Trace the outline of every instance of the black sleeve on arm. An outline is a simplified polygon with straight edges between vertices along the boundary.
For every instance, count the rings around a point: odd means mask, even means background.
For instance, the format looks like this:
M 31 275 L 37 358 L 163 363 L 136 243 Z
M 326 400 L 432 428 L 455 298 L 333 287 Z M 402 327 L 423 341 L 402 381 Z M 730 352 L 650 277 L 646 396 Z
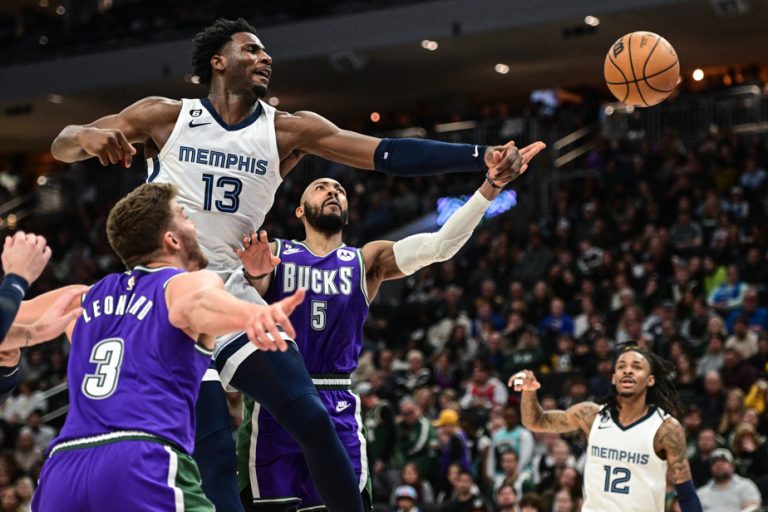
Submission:
M 12 367 L 0 366 L 0 403 L 2 403 L 11 393 L 16 387 L 20 379 L 20 375 L 19 366 L 17 365 Z
M 7 274 L 0 285 L 0 340 L 5 338 L 18 312 L 22 300 L 28 289 L 29 285 L 26 280 L 15 274 Z M 0 348 L 2 347 L 0 341 Z

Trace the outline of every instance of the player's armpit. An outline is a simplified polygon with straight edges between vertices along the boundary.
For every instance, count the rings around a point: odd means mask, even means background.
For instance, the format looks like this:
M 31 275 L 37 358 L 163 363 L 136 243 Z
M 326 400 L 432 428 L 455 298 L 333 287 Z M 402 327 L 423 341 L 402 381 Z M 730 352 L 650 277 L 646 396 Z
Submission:
M 684 430 L 678 421 L 674 417 L 669 417 L 664 421 L 654 437 L 654 448 L 658 456 L 667 460 L 675 484 L 680 484 L 689 481 L 692 477 L 690 467 L 686 455 L 686 440 Z
M 275 126 L 277 133 L 278 149 L 281 159 L 285 158 L 295 151 L 311 154 L 339 163 L 361 169 L 374 170 L 374 155 L 380 139 L 350 131 L 341 129 L 330 121 L 315 113 L 306 111 L 301 111 L 293 114 L 279 113 L 275 118 Z
M 367 244 L 361 249 L 365 268 L 369 300 L 373 300 L 382 282 L 386 280 L 397 279 L 406 276 L 400 269 L 397 264 L 393 249 L 394 242 L 390 241 L 375 241 Z

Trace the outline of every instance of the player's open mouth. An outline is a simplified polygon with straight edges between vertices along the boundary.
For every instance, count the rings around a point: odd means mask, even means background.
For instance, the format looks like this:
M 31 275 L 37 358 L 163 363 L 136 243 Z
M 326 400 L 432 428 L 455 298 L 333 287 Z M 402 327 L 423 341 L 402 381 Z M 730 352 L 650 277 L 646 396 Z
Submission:
M 329 200 L 323 203 L 324 208 L 326 206 L 335 206 L 340 209 L 340 205 L 338 201 L 334 200 Z
M 622 384 L 626 384 L 631 385 L 635 383 L 635 381 L 631 379 L 623 379 L 619 382 Z
M 271 70 L 265 69 L 260 70 L 256 71 L 252 74 L 260 76 L 265 79 L 269 80 L 271 76 Z

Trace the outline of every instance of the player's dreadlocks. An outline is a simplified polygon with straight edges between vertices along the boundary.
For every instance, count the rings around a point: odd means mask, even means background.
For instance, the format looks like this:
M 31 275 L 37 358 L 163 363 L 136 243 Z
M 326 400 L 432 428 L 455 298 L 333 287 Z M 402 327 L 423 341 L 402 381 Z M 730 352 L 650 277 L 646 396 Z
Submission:
M 654 404 L 673 416 L 677 416 L 682 410 L 682 405 L 673 380 L 673 365 L 655 354 L 634 344 L 628 344 L 621 349 L 619 355 L 631 351 L 639 353 L 650 363 L 651 373 L 655 378 L 655 384 L 647 389 L 646 400 L 647 404 Z M 614 415 L 618 414 L 618 396 L 615 386 L 611 386 L 608 395 L 595 401 L 598 403 L 607 405 L 601 411 L 602 416 Z
M 239 32 L 245 32 L 256 34 L 256 29 L 243 18 L 239 18 L 235 20 L 219 19 L 213 24 L 195 36 L 191 59 L 194 72 L 200 79 L 200 82 L 206 85 L 210 85 L 212 78 L 212 69 L 210 61 L 212 57 L 218 53 L 231 39 L 232 35 Z

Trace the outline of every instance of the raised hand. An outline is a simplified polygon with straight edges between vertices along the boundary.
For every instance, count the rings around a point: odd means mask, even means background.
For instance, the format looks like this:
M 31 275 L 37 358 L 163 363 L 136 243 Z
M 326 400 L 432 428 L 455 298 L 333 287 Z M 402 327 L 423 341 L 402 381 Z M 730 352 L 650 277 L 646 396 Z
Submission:
M 496 146 L 489 148 L 486 154 L 486 163 L 489 168 L 489 175 L 493 181 L 500 185 L 505 185 L 516 179 L 527 171 L 530 161 L 540 152 L 547 147 L 543 142 L 538 141 L 518 150 L 512 140 L 503 146 Z
M 260 276 L 272 272 L 281 260 L 272 254 L 266 230 L 262 230 L 257 233 L 252 232 L 247 236 L 243 238 L 243 248 L 235 248 L 234 250 L 240 259 L 247 273 L 253 276 Z
M 288 318 L 298 305 L 305 299 L 305 289 L 299 289 L 294 294 L 268 306 L 255 306 L 256 310 L 247 322 L 245 330 L 250 341 L 260 349 L 274 351 L 285 351 L 288 346 L 277 327 L 278 323 L 289 338 L 294 338 L 296 334 L 293 326 Z
M 130 167 L 133 157 L 136 153 L 135 147 L 129 143 L 123 132 L 117 129 L 103 129 L 92 127 L 82 130 L 78 135 L 78 141 L 85 152 L 90 155 L 97 157 L 103 166 L 120 163 L 126 168 Z
M 39 277 L 51 257 L 51 250 L 44 237 L 19 231 L 15 235 L 6 237 L 2 255 L 2 264 L 4 272 L 16 274 L 23 278 L 30 284 Z
M 510 377 L 507 386 L 513 388 L 513 390 L 518 392 L 523 391 L 534 391 L 539 389 L 541 385 L 537 380 L 533 372 L 528 370 L 523 370 Z

